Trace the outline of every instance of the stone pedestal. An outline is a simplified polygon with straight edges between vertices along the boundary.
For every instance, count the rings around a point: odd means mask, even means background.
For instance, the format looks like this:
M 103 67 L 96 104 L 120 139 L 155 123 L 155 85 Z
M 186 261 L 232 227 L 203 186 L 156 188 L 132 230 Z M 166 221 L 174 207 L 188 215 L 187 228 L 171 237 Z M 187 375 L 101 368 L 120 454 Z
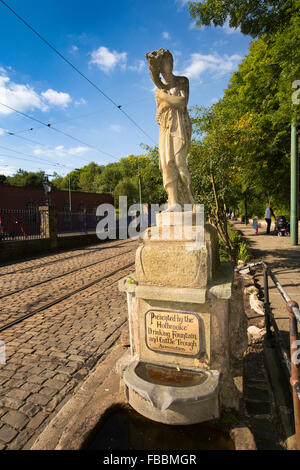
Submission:
M 247 339 L 245 318 L 240 290 L 233 291 L 233 269 L 230 263 L 219 263 L 218 241 L 215 229 L 207 224 L 204 228 L 192 221 L 185 233 L 185 238 L 179 236 L 182 213 L 175 213 L 168 225 L 164 225 L 163 214 L 158 219 L 158 225 L 147 230 L 136 254 L 136 270 L 134 274 L 121 280 L 119 284 L 119 290 L 127 293 L 132 362 L 161 365 L 177 371 L 193 371 L 206 375 L 207 382 L 198 385 L 198 391 L 192 394 L 189 401 L 186 394 L 178 395 L 178 386 L 174 392 L 158 380 L 154 389 L 145 384 L 141 389 L 141 377 L 134 381 L 132 366 L 127 362 L 122 369 L 124 381 L 128 388 L 129 402 L 141 413 L 153 419 L 171 424 L 186 424 L 216 418 L 219 414 L 219 407 L 239 409 L 242 387 L 242 357 L 247 345 Z M 157 394 L 167 394 L 168 409 L 157 411 L 160 406 L 155 406 Z M 213 377 L 213 388 L 209 384 L 208 377 Z M 142 377 L 152 385 L 151 378 Z M 185 414 L 183 408 L 189 403 Z M 145 411 L 141 411 L 143 400 Z M 163 231 L 169 227 L 169 233 Z
M 39 206 L 40 218 L 40 226 L 41 224 L 40 231 L 42 238 L 50 238 L 50 244 L 51 248 L 57 248 L 58 244 L 57 235 L 57 212 L 55 208 L 50 206 Z

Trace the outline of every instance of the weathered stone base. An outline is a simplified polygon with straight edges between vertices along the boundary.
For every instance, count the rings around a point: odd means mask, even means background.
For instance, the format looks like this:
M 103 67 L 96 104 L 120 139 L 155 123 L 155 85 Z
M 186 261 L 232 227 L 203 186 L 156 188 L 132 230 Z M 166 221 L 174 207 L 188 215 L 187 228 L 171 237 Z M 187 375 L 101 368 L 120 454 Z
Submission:
M 123 376 L 123 379 L 126 386 L 126 393 L 129 404 L 138 412 L 149 419 L 167 424 L 176 425 L 181 425 L 194 424 L 219 418 L 219 404 L 218 395 L 219 373 L 216 371 L 204 371 L 194 370 L 195 378 L 201 374 L 201 383 L 195 385 L 182 387 L 168 386 L 151 383 L 150 381 L 145 380 L 138 375 L 136 370 L 141 364 L 137 361 L 133 361 L 126 369 Z
M 125 406 L 126 402 L 123 390 L 120 386 L 119 374 L 122 370 L 122 363 L 125 367 L 124 360 L 128 356 L 128 352 L 124 353 L 124 348 L 119 344 L 115 344 L 110 354 L 106 357 L 104 361 L 97 364 L 95 369 L 88 377 L 56 415 L 45 428 L 31 448 L 33 450 L 77 450 L 84 449 L 99 422 L 106 416 L 108 412 L 116 406 Z M 230 431 L 236 450 L 256 450 L 256 446 L 250 431 L 243 422 L 236 424 L 234 428 Z M 115 367 L 116 360 L 119 365 L 118 370 L 118 375 L 115 371 Z
M 166 387 L 162 381 L 160 386 L 140 381 L 130 363 L 124 371 L 123 378 L 128 390 L 128 398 L 130 405 L 146 417 L 169 424 L 188 424 L 219 417 L 219 410 L 233 409 L 240 410 L 243 389 L 242 376 L 242 358 L 247 345 L 247 326 L 244 312 L 241 286 L 233 283 L 233 266 L 229 263 L 219 263 L 217 234 L 213 227 L 205 225 L 203 243 L 192 247 L 184 240 L 178 240 L 176 233 L 176 221 L 174 215 L 171 229 L 171 239 L 165 238 L 163 223 L 149 229 L 136 253 L 136 271 L 132 276 L 122 279 L 119 283 L 119 291 L 127 293 L 131 350 L 132 357 L 137 359 L 137 363 L 162 364 L 166 367 L 205 373 L 207 377 L 217 376 L 212 371 L 217 373 L 218 379 L 212 391 L 208 385 L 209 381 L 199 384 L 193 395 L 189 396 L 189 386 L 182 386 L 181 391 L 175 386 Z M 198 226 L 191 225 L 189 241 L 196 238 Z M 181 218 L 183 214 L 177 214 L 177 218 Z

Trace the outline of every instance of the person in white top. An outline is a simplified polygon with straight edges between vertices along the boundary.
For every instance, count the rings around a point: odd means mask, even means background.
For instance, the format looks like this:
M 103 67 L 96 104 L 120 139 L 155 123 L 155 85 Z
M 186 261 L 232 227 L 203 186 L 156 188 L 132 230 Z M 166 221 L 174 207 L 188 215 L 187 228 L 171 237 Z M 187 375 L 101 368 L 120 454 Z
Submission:
M 275 215 L 273 211 L 273 204 L 271 203 L 269 203 L 269 205 L 266 209 L 265 214 L 265 218 L 267 225 L 267 229 L 266 234 L 270 234 L 271 218 L 272 216 L 275 220 Z

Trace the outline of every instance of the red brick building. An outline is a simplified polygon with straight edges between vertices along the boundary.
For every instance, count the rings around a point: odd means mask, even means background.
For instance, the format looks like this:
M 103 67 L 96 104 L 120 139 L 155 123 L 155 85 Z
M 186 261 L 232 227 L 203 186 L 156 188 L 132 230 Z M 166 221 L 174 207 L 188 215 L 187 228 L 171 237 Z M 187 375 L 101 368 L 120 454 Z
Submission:
M 11 209 L 32 210 L 46 204 L 46 200 L 45 191 L 42 189 L 19 187 L 9 186 L 0 186 L 0 209 Z M 114 200 L 112 194 L 105 194 L 89 193 L 77 191 L 71 191 L 72 212 L 78 212 L 95 213 L 97 207 L 101 204 L 105 203 L 114 204 Z M 52 189 L 50 196 L 52 203 L 58 212 L 67 212 L 69 209 L 69 192 L 67 191 L 56 190 Z

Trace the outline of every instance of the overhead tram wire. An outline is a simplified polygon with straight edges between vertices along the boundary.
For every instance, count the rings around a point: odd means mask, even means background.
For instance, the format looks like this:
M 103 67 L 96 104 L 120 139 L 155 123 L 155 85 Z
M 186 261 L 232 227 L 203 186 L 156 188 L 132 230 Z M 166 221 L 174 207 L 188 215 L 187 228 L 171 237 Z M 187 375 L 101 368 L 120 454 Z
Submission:
M 47 146 L 44 144 L 42 144 L 38 142 L 27 138 L 22 136 L 17 135 L 17 133 L 9 131 L 5 131 L 6 134 L 10 136 L 11 136 L 27 141 L 27 142 L 35 144 L 41 146 Z
M 33 160 L 32 158 L 25 158 L 17 157 L 14 155 L 9 155 L 9 157 L 6 153 L 5 155 L 1 154 L 0 153 L 0 157 L 4 157 L 7 158 L 11 157 L 17 160 L 26 161 L 37 163 L 41 164 L 41 161 L 37 162 L 37 160 Z M 45 163 L 45 161 L 44 160 L 43 164 L 45 167 L 49 167 L 49 163 Z M 50 163 L 54 166 L 56 165 L 54 163 Z M 6 166 L 10 166 L 8 165 L 3 165 Z M 1 166 L 3 166 L 2 164 Z
M 86 117 L 93 115 L 102 113 L 104 111 L 93 111 L 95 112 L 88 113 L 81 115 L 58 121 L 53 122 L 54 125 L 68 122 Z M 22 131 L 16 131 L 15 130 L 14 135 L 19 134 L 25 132 L 31 131 L 43 128 L 45 126 L 40 126 L 32 128 L 34 127 L 21 130 Z
M 7 151 L 14 152 L 21 155 L 25 156 L 30 157 L 31 160 L 28 161 L 32 161 L 35 160 L 39 162 L 40 163 L 41 162 L 47 165 L 51 165 L 63 167 L 69 169 L 76 169 L 72 167 L 70 167 L 67 165 L 60 163 L 42 159 L 37 156 L 29 155 L 27 154 L 14 149 L 8 148 L 4 146 L 0 146 L 0 149 L 6 150 Z M 12 155 L 7 157 L 12 157 L 17 159 L 21 159 Z M 6 155 L 2 155 L 6 157 L 8 156 Z
M 84 118 L 93 115 L 98 114 L 102 114 L 103 110 L 99 111 L 95 111 L 90 113 L 87 113 L 62 120 L 53 122 L 53 125 L 64 123 Z M 36 126 L 38 127 L 33 127 L 14 132 L 14 135 L 39 129 L 43 128 L 43 126 Z M 126 106 L 144 101 L 150 100 L 151 99 L 153 102 L 153 98 L 143 98 L 144 99 L 128 102 L 120 106 Z
M 16 137 L 18 138 L 29 142 L 41 146 L 39 147 L 44 147 L 48 149 L 50 151 L 49 145 L 43 144 L 39 142 L 29 139 L 19 135 L 16 135 L 16 133 L 12 132 L 6 130 L 5 132 L 10 136 Z M 92 160 L 86 158 L 81 155 L 75 154 L 76 153 L 71 153 L 67 155 L 70 156 L 76 156 L 82 160 L 84 160 L 89 163 L 91 163 Z M 62 166 L 66 166 L 64 165 L 62 164 Z M 72 167 L 67 167 L 70 168 Z
M 99 152 L 119 161 L 119 159 L 113 155 L 89 144 L 55 127 L 54 127 L 49 123 L 47 124 L 29 115 L 7 105 L 2 103 L 0 103 L 0 105 L 5 107 L 21 115 L 38 123 L 43 125 L 45 127 L 49 128 L 78 142 Z
M 63 60 L 74 70 L 92 86 L 108 100 L 131 121 L 133 125 L 139 129 L 142 133 L 156 145 L 156 143 L 152 137 L 147 134 L 127 112 L 122 109 L 122 105 L 119 105 L 108 95 L 97 85 L 91 80 L 72 63 L 62 54 L 48 41 L 30 25 L 12 8 L 3 0 L 0 0 L 4 6 L 8 8 L 18 19 L 36 35 L 42 41 L 50 48 Z
M 84 118 L 92 115 L 99 114 L 100 114 L 104 111 L 94 111 L 94 112 L 82 114 L 77 116 L 71 117 L 67 119 L 56 121 L 53 123 L 54 125 L 68 122 Z M 191 83 L 190 87 L 196 87 L 202 85 L 207 85 L 212 83 L 213 82 L 219 81 L 227 77 L 229 72 L 226 72 L 225 74 L 215 79 L 212 79 L 208 81 L 202 82 L 202 81 L 194 83 Z M 121 105 L 121 107 L 127 106 L 147 101 L 153 101 L 153 97 L 147 97 L 149 98 L 144 98 L 137 100 L 127 102 Z M 35 127 L 27 128 L 22 130 L 16 131 L 13 134 L 16 136 L 21 133 L 27 132 L 35 130 L 41 129 L 45 126 L 37 126 L 39 127 Z M 239 73 L 237 72 L 232 72 L 235 73 Z

